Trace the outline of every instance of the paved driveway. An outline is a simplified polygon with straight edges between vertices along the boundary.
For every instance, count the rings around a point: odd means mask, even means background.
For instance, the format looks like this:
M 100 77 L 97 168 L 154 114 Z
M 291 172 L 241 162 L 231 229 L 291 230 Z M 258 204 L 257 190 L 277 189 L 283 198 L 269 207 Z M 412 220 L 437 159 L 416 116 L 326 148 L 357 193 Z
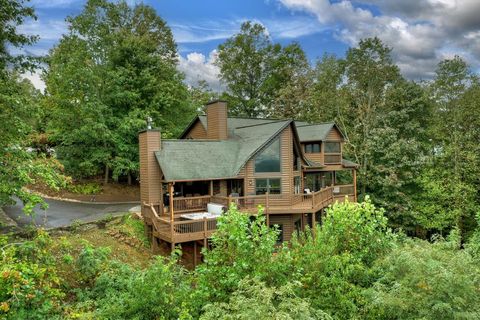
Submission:
M 110 214 L 115 215 L 119 215 L 128 211 L 138 205 L 132 204 L 107 204 L 83 203 L 69 202 L 49 199 L 45 199 L 49 206 L 45 211 L 36 207 L 34 219 L 25 215 L 22 210 L 23 206 L 22 202 L 17 199 L 16 205 L 4 207 L 4 210 L 8 216 L 17 222 L 20 227 L 30 224 L 35 220 L 35 224 L 47 228 L 53 228 L 67 226 L 77 220 L 85 222 L 98 220 Z

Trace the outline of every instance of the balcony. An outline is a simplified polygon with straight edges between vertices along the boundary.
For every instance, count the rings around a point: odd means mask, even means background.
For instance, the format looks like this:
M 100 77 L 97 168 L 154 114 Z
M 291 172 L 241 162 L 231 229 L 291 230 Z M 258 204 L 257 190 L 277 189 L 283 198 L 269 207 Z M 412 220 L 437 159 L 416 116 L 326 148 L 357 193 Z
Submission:
M 207 203 L 215 203 L 228 207 L 229 203 L 234 203 L 240 211 L 254 215 L 257 214 L 259 205 L 263 207 L 268 220 L 269 215 L 275 214 L 296 213 L 315 213 L 331 204 L 336 200 L 340 201 L 344 201 L 346 195 L 350 195 L 353 191 L 353 185 L 343 185 L 324 188 L 316 192 L 308 194 L 276 195 L 252 195 L 237 197 L 211 196 L 183 197 L 173 199 L 173 211 L 165 208 L 163 213 L 159 211 L 161 207 L 159 204 L 148 204 L 144 203 L 142 212 L 147 222 L 153 225 L 155 236 L 170 243 L 179 243 L 198 240 L 203 240 L 209 238 L 216 229 L 217 223 L 216 218 L 210 218 L 204 217 L 200 219 L 192 220 L 183 218 L 189 213 L 195 212 L 199 213 L 207 211 Z

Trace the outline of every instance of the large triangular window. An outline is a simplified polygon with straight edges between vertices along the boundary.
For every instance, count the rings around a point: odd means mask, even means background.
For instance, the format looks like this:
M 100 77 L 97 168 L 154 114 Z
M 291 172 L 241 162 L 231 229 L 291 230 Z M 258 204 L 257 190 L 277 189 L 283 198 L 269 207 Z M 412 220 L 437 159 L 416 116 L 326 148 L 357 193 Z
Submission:
M 255 159 L 255 172 L 281 172 L 280 157 L 280 141 L 278 138 L 275 140 L 258 154 Z

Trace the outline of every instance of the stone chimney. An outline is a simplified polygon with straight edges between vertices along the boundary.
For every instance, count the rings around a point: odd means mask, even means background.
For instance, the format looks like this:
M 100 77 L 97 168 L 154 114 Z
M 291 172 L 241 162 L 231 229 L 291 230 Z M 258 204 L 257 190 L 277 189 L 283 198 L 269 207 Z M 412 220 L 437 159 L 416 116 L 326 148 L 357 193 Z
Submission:
M 207 127 L 207 138 L 214 140 L 228 140 L 227 117 L 227 103 L 224 101 L 216 100 L 210 102 L 206 105 Z
M 151 120 L 147 126 L 149 129 L 139 132 L 139 151 L 140 173 L 140 187 L 142 210 L 144 202 L 150 204 L 154 203 L 156 204 L 161 203 L 163 198 L 161 181 L 162 175 L 160 168 L 156 159 L 155 152 L 161 150 L 161 135 L 160 130 L 151 128 Z

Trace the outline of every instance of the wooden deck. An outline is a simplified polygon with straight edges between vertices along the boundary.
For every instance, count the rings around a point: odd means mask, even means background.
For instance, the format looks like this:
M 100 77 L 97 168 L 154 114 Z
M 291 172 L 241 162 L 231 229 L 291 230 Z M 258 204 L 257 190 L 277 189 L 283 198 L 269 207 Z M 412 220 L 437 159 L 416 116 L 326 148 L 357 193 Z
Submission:
M 310 194 L 278 195 L 254 195 L 238 197 L 204 196 L 173 199 L 173 224 L 171 212 L 166 210 L 160 213 L 162 207 L 157 204 L 144 204 L 142 212 L 147 223 L 152 224 L 154 236 L 170 243 L 178 243 L 208 239 L 216 229 L 217 219 L 187 220 L 181 219 L 181 215 L 188 212 L 201 212 L 206 211 L 207 203 L 216 203 L 228 207 L 230 203 L 234 203 L 240 211 L 254 215 L 258 213 L 258 208 L 263 206 L 265 215 L 286 214 L 315 213 L 328 206 L 336 201 L 342 202 L 348 196 L 355 200 L 350 192 L 354 188 L 349 185 L 347 186 L 332 186 Z M 285 205 L 285 203 L 290 203 L 290 205 Z

